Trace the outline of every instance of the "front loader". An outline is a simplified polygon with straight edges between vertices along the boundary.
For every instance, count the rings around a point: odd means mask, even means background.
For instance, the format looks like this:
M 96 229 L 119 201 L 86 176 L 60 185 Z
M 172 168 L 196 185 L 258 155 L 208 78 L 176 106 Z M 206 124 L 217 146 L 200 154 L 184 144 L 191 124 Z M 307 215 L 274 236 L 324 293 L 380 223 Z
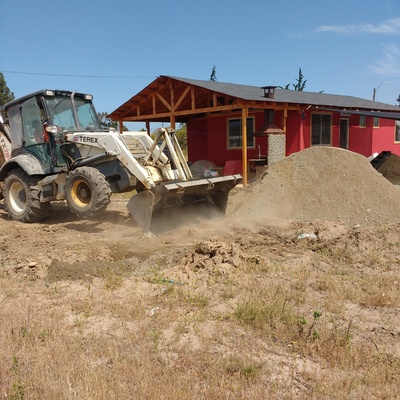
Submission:
M 90 218 L 102 212 L 110 202 L 112 193 L 137 191 L 128 202 L 127 207 L 133 218 L 147 235 L 158 230 L 154 223 L 159 215 L 173 210 L 178 211 L 185 206 L 191 207 L 201 204 L 210 210 L 209 216 L 215 210 L 225 213 L 229 191 L 241 181 L 241 176 L 237 175 L 198 179 L 194 179 L 173 131 L 159 129 L 154 140 L 145 133 L 120 133 L 112 129 L 102 129 L 90 95 L 60 90 L 42 90 L 12 101 L 4 106 L 7 117 L 5 132 L 0 138 L 8 138 L 12 143 L 4 147 L 8 155 L 0 164 L 0 182 L 7 212 L 12 219 L 23 222 L 37 222 L 45 219 L 49 213 L 51 201 L 65 200 L 70 210 L 79 217 Z

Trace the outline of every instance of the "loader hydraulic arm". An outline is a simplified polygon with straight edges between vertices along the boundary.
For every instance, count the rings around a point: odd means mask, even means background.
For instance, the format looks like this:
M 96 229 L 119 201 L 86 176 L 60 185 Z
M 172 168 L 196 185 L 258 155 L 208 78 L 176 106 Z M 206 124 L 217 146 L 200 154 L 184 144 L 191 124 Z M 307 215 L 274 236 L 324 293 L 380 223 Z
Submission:
M 142 166 L 129 150 L 123 140 L 118 133 L 112 131 L 110 132 L 83 132 L 69 133 L 65 134 L 65 141 L 76 144 L 80 148 L 90 147 L 99 149 L 103 149 L 105 153 L 109 156 L 117 158 L 127 169 L 131 175 L 135 176 L 148 189 L 149 189 L 155 186 L 155 181 L 161 180 L 161 177 L 156 172 Z

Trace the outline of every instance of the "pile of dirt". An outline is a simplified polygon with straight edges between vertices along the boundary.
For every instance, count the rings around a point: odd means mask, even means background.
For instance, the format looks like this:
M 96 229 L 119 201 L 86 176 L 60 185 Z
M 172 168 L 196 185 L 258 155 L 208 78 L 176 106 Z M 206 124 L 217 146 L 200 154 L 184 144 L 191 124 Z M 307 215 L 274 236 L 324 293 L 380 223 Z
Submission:
M 385 161 L 377 170 L 380 173 L 393 184 L 398 185 L 400 185 L 400 158 L 399 156 L 395 154 L 391 154 Z
M 237 267 L 240 265 L 242 256 L 241 251 L 237 243 L 228 243 L 222 240 L 217 236 L 213 236 L 208 239 L 197 244 L 193 251 L 186 256 L 183 261 L 184 264 L 197 269 L 201 269 L 205 268 L 209 270 L 218 270 L 219 272 L 224 271 L 233 267 Z
M 320 220 L 333 220 L 352 225 L 357 224 L 372 224 L 400 222 L 400 188 L 394 185 L 373 168 L 366 158 L 361 155 L 343 149 L 328 147 L 312 147 L 292 155 L 273 165 L 262 178 L 242 191 L 232 195 L 228 207 L 227 220 L 235 224 L 256 224 L 271 223 L 271 220 L 284 220 L 297 219 L 309 221 Z

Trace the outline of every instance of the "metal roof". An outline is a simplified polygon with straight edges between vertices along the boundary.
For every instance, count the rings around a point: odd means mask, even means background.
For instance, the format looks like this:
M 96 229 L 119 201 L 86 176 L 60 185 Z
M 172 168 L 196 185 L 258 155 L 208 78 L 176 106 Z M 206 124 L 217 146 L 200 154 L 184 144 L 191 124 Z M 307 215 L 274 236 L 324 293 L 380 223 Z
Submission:
M 199 80 L 161 75 L 116 109 L 108 116 L 114 121 L 169 121 L 172 117 L 178 122 L 187 122 L 191 117 L 216 112 L 229 112 L 246 107 L 254 109 L 292 109 L 296 110 L 307 109 L 329 109 L 333 112 L 353 112 L 357 111 L 378 112 L 385 112 L 387 115 L 379 114 L 381 118 L 397 119 L 400 114 L 400 107 L 388 104 L 351 96 L 290 90 L 274 87 L 273 98 L 265 96 L 268 86 L 262 87 L 212 81 Z
M 183 82 L 192 85 L 238 98 L 251 101 L 260 101 L 276 103 L 289 103 L 302 104 L 306 106 L 318 107 L 325 106 L 345 108 L 360 109 L 380 110 L 400 112 L 400 108 L 394 105 L 373 101 L 351 96 L 290 90 L 276 88 L 274 98 L 264 98 L 264 89 L 260 87 L 218 82 L 214 81 L 207 81 L 167 76 L 169 78 Z

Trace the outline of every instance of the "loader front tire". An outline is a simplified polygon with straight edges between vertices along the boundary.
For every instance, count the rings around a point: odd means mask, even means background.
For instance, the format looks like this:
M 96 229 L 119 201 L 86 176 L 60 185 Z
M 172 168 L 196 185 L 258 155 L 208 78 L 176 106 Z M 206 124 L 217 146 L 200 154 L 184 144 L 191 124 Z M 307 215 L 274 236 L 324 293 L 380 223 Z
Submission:
M 67 204 L 72 213 L 82 218 L 90 218 L 102 212 L 107 207 L 111 200 L 111 192 L 109 184 L 106 180 L 104 175 L 98 170 L 92 167 L 80 167 L 68 173 L 66 180 L 65 193 Z
M 49 215 L 50 203 L 40 201 L 40 190 L 37 185 L 38 179 L 29 176 L 21 169 L 14 169 L 8 173 L 4 182 L 3 193 L 5 204 L 5 208 L 12 220 L 14 220 L 26 223 L 39 222 L 43 220 Z

